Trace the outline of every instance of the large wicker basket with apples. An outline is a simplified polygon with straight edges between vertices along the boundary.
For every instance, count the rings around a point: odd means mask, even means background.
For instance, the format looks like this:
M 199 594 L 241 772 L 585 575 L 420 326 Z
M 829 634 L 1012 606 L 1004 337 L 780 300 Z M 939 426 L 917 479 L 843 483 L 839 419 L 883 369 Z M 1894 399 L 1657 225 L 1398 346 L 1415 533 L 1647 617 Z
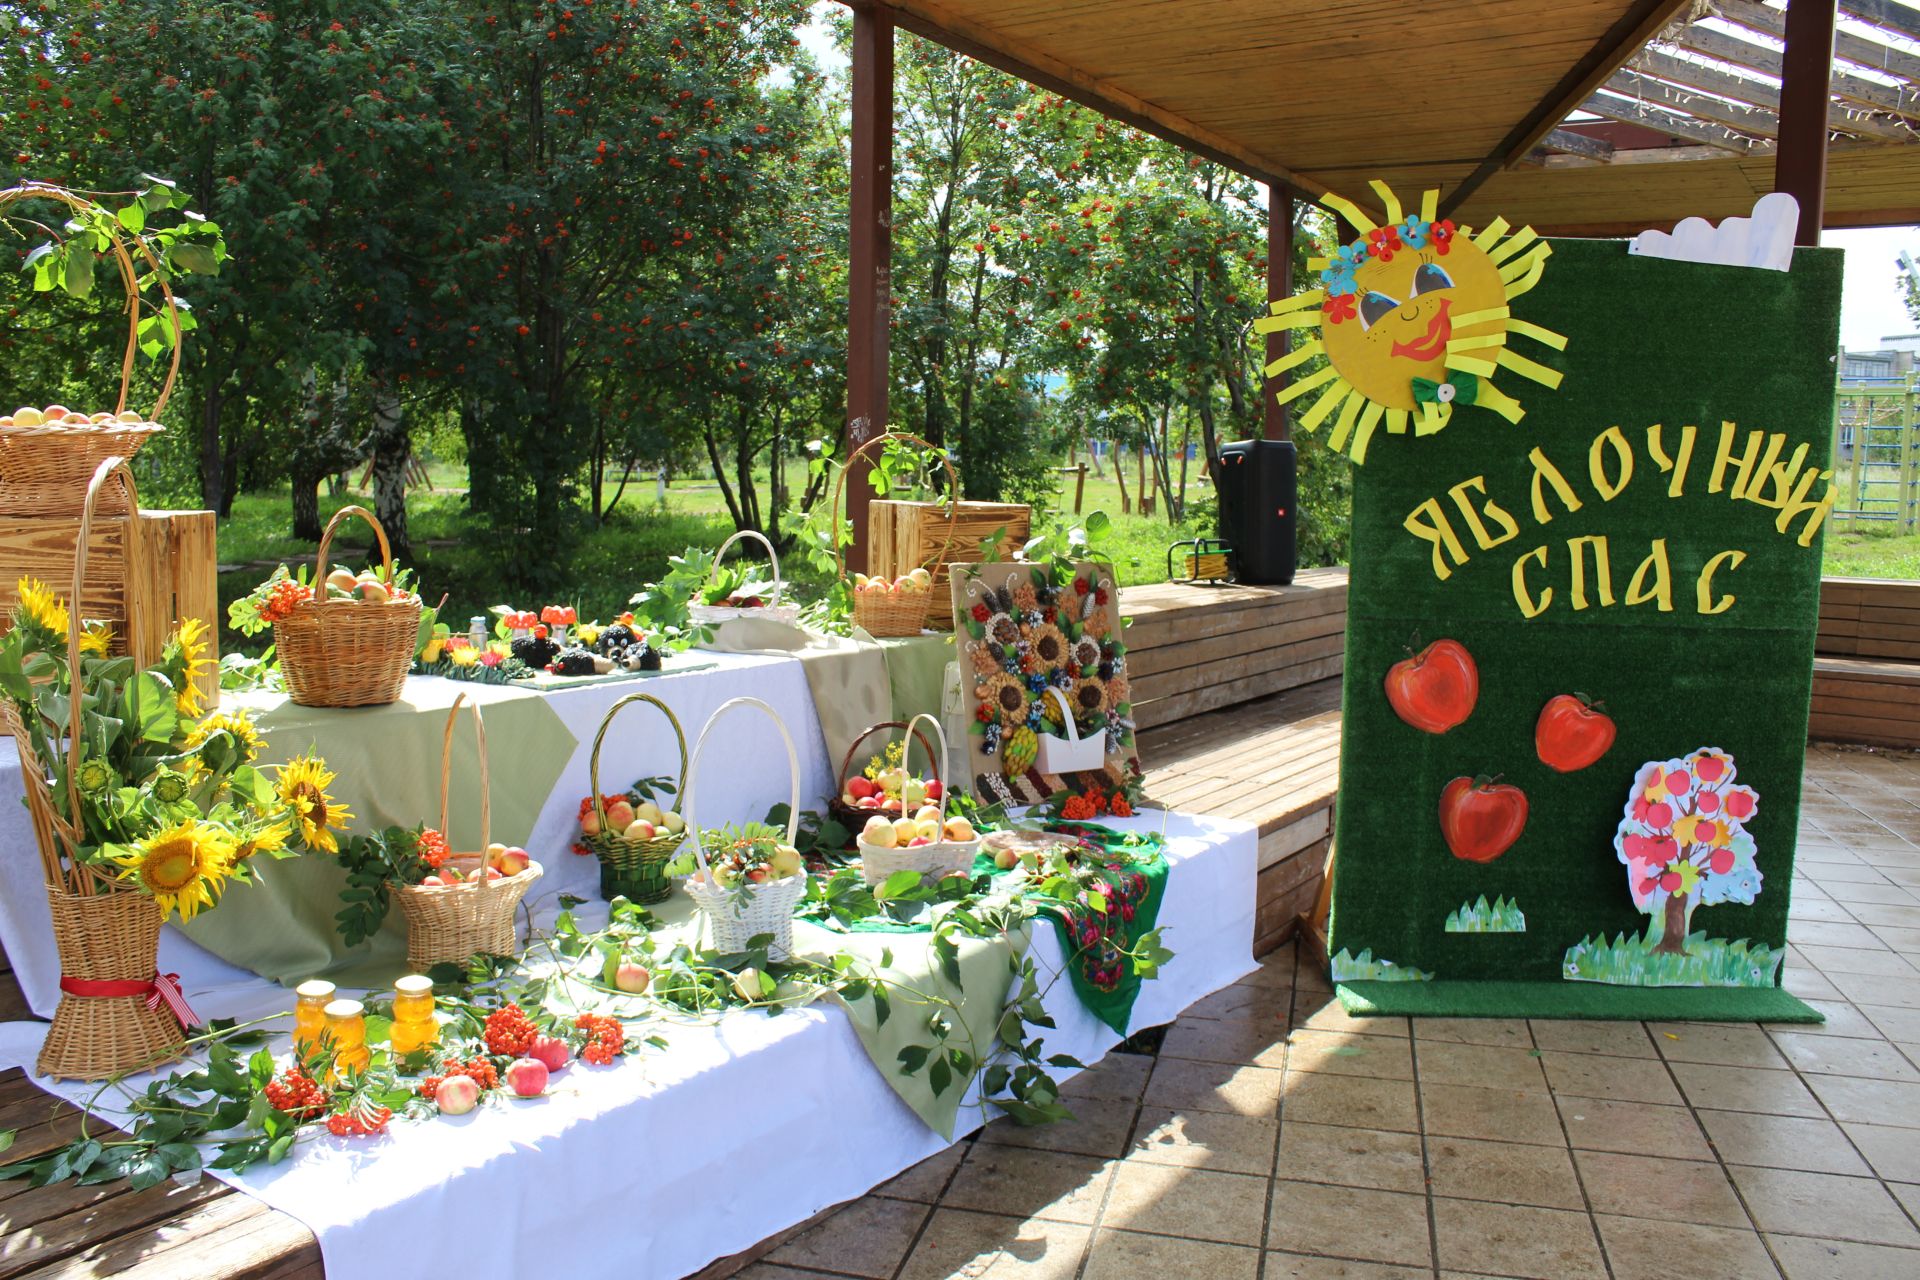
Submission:
M 913 811 L 892 819 L 876 812 L 856 834 L 865 881 L 876 886 L 900 871 L 916 871 L 929 880 L 970 873 L 982 839 L 965 817 L 945 815 L 949 790 L 938 777 L 926 785 L 926 794 L 932 796 Z M 931 725 L 939 745 L 939 762 L 946 759 L 945 735 L 937 718 L 923 713 L 908 724 L 910 733 L 922 720 Z
M 854 449 L 837 480 L 831 509 L 838 512 L 842 492 L 856 460 L 871 449 L 892 442 L 914 443 L 934 453 L 947 474 L 949 503 L 947 538 L 925 563 L 893 578 L 856 573 L 853 577 L 853 624 L 871 636 L 883 638 L 915 636 L 925 631 L 934 597 L 934 576 L 930 567 L 943 561 L 951 548 L 958 516 L 959 476 L 943 452 L 918 436 L 888 431 Z M 844 549 L 836 543 L 836 554 L 840 577 L 846 577 Z M 872 524 L 870 520 L 868 539 L 872 542 Z
M 544 869 L 523 850 L 491 843 L 488 759 L 484 724 L 478 703 L 471 705 L 479 763 L 481 852 L 453 852 L 427 882 L 417 885 L 394 885 L 392 891 L 408 923 L 408 966 L 417 973 L 441 963 L 463 963 L 476 953 L 510 957 L 519 953 L 514 917 L 520 901 Z M 454 699 L 443 735 L 439 831 L 448 831 L 448 802 L 452 741 L 460 707 L 468 701 L 464 692 Z
M 422 607 L 418 596 L 401 588 L 395 577 L 391 550 L 384 530 L 371 512 L 350 504 L 337 511 L 326 527 L 319 545 L 311 597 L 293 605 L 288 615 L 273 623 L 275 649 L 290 699 L 299 705 L 321 707 L 352 707 L 390 704 L 398 700 L 418 645 Z M 379 575 L 328 569 L 329 550 L 336 529 L 348 518 L 359 518 L 373 527 L 383 566 Z
M 840 766 L 838 791 L 828 802 L 828 813 L 851 831 L 858 831 L 876 814 L 892 819 L 914 812 L 926 802 L 939 802 L 943 788 L 938 778 L 941 762 L 935 762 L 933 742 L 917 728 L 897 741 L 891 738 L 892 731 L 908 732 L 909 722 L 896 720 L 875 723 L 858 734 L 849 745 Z M 871 757 L 865 771 L 854 771 L 854 761 L 874 735 L 888 735 L 884 755 Z M 935 777 L 929 780 L 920 779 L 910 767 L 912 742 L 917 742 Z
M 791 735 L 775 710 L 760 698 L 736 697 L 718 707 L 703 728 L 688 762 L 686 816 L 697 870 L 685 883 L 707 925 L 714 949 L 723 952 L 743 952 L 755 938 L 766 937 L 769 960 L 783 961 L 792 954 L 794 912 L 805 895 L 808 877 L 794 844 L 800 807 L 798 761 Z M 791 782 L 785 838 L 755 830 L 736 832 L 726 828 L 702 830 L 695 815 L 698 763 L 716 723 L 736 706 L 758 709 L 774 722 L 786 751 Z
M 603 743 L 615 716 L 630 703 L 651 703 L 665 715 L 674 732 L 680 759 L 676 796 L 684 797 L 688 766 L 687 746 L 682 726 L 672 710 L 662 701 L 643 692 L 623 697 L 609 708 L 596 734 L 590 758 L 591 805 L 582 818 L 582 843 L 600 860 L 600 888 L 603 898 L 622 896 L 639 903 L 658 903 L 670 896 L 672 885 L 666 867 L 685 840 L 685 824 L 678 812 L 664 810 L 650 800 L 617 799 L 609 803 L 600 788 L 600 766 Z

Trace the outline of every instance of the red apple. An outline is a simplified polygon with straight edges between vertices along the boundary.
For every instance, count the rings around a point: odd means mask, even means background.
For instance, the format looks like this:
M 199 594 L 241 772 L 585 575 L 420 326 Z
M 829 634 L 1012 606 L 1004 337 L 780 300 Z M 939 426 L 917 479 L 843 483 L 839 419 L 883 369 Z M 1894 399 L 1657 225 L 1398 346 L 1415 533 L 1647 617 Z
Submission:
M 1502 856 L 1522 834 L 1527 820 L 1528 800 L 1518 787 L 1483 778 L 1458 777 L 1447 783 L 1440 796 L 1439 822 L 1449 850 L 1459 859 L 1484 863 Z
M 566 1066 L 571 1057 L 571 1048 L 565 1041 L 551 1036 L 541 1035 L 534 1038 L 527 1052 L 527 1056 L 541 1062 L 549 1072 L 557 1071 Z
M 1478 670 L 1470 653 L 1457 640 L 1441 639 L 1429 645 L 1419 653 L 1391 666 L 1384 681 L 1389 703 L 1404 722 L 1425 732 L 1442 735 L 1470 717 L 1478 698 Z
M 943 785 L 938 779 L 926 782 L 926 800 L 936 802 L 940 800 L 943 794 Z
M 872 781 L 863 776 L 856 776 L 849 780 L 846 789 L 847 795 L 855 801 L 874 795 L 877 789 Z
M 446 1076 L 435 1088 L 435 1101 L 440 1113 L 446 1115 L 464 1115 L 473 1110 L 479 1101 L 481 1092 L 477 1082 L 465 1075 Z
M 613 985 L 621 992 L 632 994 L 643 994 L 649 988 L 651 977 L 650 971 L 643 966 L 633 962 L 623 962 L 616 967 Z
M 519 1097 L 534 1097 L 545 1093 L 548 1084 L 549 1070 L 545 1063 L 531 1056 L 515 1059 L 508 1067 L 505 1074 L 506 1085 Z
M 1547 701 L 1536 723 L 1536 753 L 1542 762 L 1558 772 L 1569 773 L 1586 768 L 1601 758 L 1613 745 L 1617 731 L 1614 721 L 1583 695 L 1559 694 Z

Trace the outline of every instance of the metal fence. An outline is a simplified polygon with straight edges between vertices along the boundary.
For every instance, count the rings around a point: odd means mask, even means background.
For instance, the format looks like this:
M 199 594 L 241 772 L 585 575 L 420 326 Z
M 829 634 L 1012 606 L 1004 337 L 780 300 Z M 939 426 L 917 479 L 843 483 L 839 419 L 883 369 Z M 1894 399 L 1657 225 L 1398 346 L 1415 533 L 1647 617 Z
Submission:
M 1838 384 L 1834 422 L 1835 501 L 1832 519 L 1891 525 L 1905 532 L 1920 531 L 1920 375 L 1909 374 L 1901 377 L 1844 379 Z

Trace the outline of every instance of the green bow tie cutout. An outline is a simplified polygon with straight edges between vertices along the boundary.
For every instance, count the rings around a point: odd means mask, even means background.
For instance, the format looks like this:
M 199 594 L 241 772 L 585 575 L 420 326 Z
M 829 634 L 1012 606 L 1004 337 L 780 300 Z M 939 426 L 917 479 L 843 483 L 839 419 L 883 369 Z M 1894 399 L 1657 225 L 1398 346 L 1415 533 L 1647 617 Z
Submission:
M 1470 374 L 1456 372 L 1448 382 L 1440 382 L 1415 376 L 1412 380 L 1412 391 L 1417 403 L 1455 404 L 1470 405 L 1476 402 L 1478 378 Z

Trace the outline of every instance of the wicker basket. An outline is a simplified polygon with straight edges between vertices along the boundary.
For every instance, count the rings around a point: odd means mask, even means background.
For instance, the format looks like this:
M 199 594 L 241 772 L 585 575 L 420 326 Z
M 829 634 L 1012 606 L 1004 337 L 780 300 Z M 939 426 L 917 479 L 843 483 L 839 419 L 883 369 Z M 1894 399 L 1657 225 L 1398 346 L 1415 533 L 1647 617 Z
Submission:
M 300 705 L 331 708 L 385 705 L 398 701 L 417 646 L 421 608 L 418 596 L 405 601 L 329 600 L 325 583 L 331 541 L 336 529 L 350 516 L 366 521 L 375 532 L 386 579 L 392 581 L 393 565 L 389 542 L 377 519 L 363 507 L 348 505 L 336 512 L 325 529 L 317 552 L 313 598 L 296 605 L 290 616 L 273 624 L 276 651 L 290 700 Z
M 78 514 L 90 479 L 108 458 L 128 459 L 152 436 L 164 429 L 156 423 L 175 385 L 181 357 L 181 342 L 175 341 L 161 388 L 145 422 L 0 427 L 0 515 L 67 516 Z M 126 408 L 139 336 L 141 312 L 135 262 L 110 216 L 104 221 L 110 237 L 109 249 L 127 294 L 128 335 L 122 361 L 119 393 L 113 411 L 116 415 Z M 100 208 L 77 193 L 50 184 L 28 182 L 0 192 L 0 210 L 23 200 L 44 199 L 62 203 L 78 213 Z M 163 272 L 146 245 L 136 239 L 135 245 L 161 292 L 168 323 L 178 329 L 178 311 Z M 102 495 L 97 510 L 102 514 L 122 514 L 129 509 L 127 497 L 118 492 Z
M 83 702 L 71 697 L 63 761 L 70 810 L 64 814 L 57 809 L 49 766 L 14 700 L 0 697 L 0 718 L 18 746 L 26 802 L 45 877 L 64 989 L 36 1067 L 40 1075 L 76 1079 L 103 1079 L 177 1060 L 184 1051 L 183 1027 L 158 999 L 147 1005 L 157 986 L 109 996 L 68 990 L 68 981 L 152 984 L 158 979 L 157 952 L 162 913 L 147 894 L 122 889 L 76 856 L 85 831 L 77 783 Z M 120 483 L 124 510 L 135 504 L 133 480 L 123 458 L 103 459 L 84 490 L 75 556 L 72 602 L 80 599 L 95 514 L 109 480 Z M 82 614 L 76 603 L 69 609 L 68 670 L 78 672 Z
M 750 538 L 760 543 L 767 551 L 773 576 L 771 599 L 761 607 L 753 608 L 725 605 L 694 604 L 689 607 L 689 615 L 694 622 L 708 626 L 717 626 L 731 621 L 755 619 L 791 625 L 798 622 L 800 610 L 797 605 L 783 603 L 786 585 L 781 577 L 777 554 L 771 542 L 757 530 L 745 529 L 733 534 L 722 543 L 716 553 L 706 586 L 711 587 L 729 549 L 742 538 Z
M 594 811 L 602 828 L 598 835 L 582 835 L 582 842 L 600 861 L 600 892 L 604 899 L 622 895 L 635 902 L 650 904 L 666 900 L 673 886 L 665 868 L 686 838 L 685 831 L 663 834 L 649 840 L 638 840 L 608 831 L 600 784 L 600 758 L 604 739 L 616 715 L 629 704 L 641 702 L 656 706 L 666 717 L 673 730 L 681 758 L 676 803 L 684 803 L 688 764 L 687 747 L 682 726 L 674 712 L 663 701 L 642 692 L 622 697 L 607 710 L 596 735 L 590 757 L 590 781 Z
M 408 924 L 408 967 L 420 973 L 439 963 L 463 963 L 477 953 L 509 957 L 518 953 L 514 914 L 526 892 L 544 871 L 535 861 L 526 870 L 492 881 L 484 875 L 445 886 L 395 885 L 393 890 Z M 452 853 L 446 864 L 466 873 L 483 867 L 490 833 L 489 768 L 484 724 L 478 702 L 470 705 L 476 733 L 480 778 L 481 853 Z M 439 830 L 447 831 L 452 739 L 460 708 L 468 699 L 461 692 L 451 706 L 443 736 Z
M 805 894 L 808 878 L 805 871 L 777 880 L 725 889 L 714 884 L 695 816 L 692 791 L 688 791 L 684 813 L 700 875 L 687 879 L 686 887 L 706 921 L 715 951 L 730 953 L 744 951 L 752 938 L 770 934 L 769 959 L 785 961 L 792 953 L 794 912 Z M 689 788 L 697 786 L 697 766 L 713 726 L 733 707 L 757 707 L 772 720 L 786 748 L 791 782 L 786 841 L 790 846 L 796 838 L 799 809 L 799 777 L 797 756 L 791 735 L 775 710 L 768 703 L 754 697 L 736 697 L 718 707 L 702 729 L 686 768 Z
M 917 636 L 925 629 L 936 594 L 931 581 L 926 591 L 905 591 L 886 586 L 853 591 L 853 625 L 876 638 Z M 829 511 L 838 512 L 847 477 L 854 469 L 854 461 L 869 450 L 893 441 L 910 442 L 931 450 L 937 448 L 918 436 L 896 432 L 884 432 L 854 449 L 838 476 Z M 950 460 L 941 452 L 938 458 L 947 473 L 949 485 L 949 514 L 945 542 L 922 563 L 927 569 L 942 562 L 951 548 L 958 514 L 959 478 Z M 839 576 L 846 578 L 845 551 L 836 538 L 835 550 Z
M 950 875 L 969 874 L 982 840 L 977 832 L 973 840 L 964 842 L 947 840 L 944 835 L 949 788 L 943 779 L 939 808 L 942 838 L 924 846 L 912 847 L 886 847 L 870 844 L 861 836 L 855 840 L 861 856 L 863 877 L 869 885 L 878 885 L 899 871 L 916 871 L 925 879 L 938 880 Z M 924 720 L 931 725 L 940 744 L 941 760 L 945 760 L 946 746 L 945 736 L 937 717 L 922 712 L 909 723 L 910 729 Z
M 856 832 L 873 815 L 890 816 L 878 809 L 868 809 L 848 804 L 844 801 L 845 789 L 854 760 L 862 745 L 874 734 L 896 730 L 907 731 L 910 727 L 906 721 L 885 721 L 870 726 L 859 734 L 848 747 L 836 779 L 837 791 L 827 804 L 831 816 Z M 930 767 L 938 777 L 945 762 L 936 760 L 931 742 L 919 730 L 913 729 L 912 736 L 919 744 Z

